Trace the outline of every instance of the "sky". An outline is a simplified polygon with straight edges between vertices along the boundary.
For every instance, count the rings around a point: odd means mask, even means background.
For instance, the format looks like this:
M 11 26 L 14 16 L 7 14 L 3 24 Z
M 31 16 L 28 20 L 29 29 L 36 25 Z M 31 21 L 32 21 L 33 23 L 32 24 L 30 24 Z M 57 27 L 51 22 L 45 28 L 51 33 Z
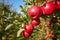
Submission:
M 24 6 L 25 2 L 22 1 L 24 0 L 5 0 L 5 3 L 8 4 L 8 3 L 13 4 L 11 8 L 12 11 L 13 9 L 17 11 L 19 14 L 21 12 L 19 7 L 20 5 Z M 1 3 L 2 0 L 0 0 Z

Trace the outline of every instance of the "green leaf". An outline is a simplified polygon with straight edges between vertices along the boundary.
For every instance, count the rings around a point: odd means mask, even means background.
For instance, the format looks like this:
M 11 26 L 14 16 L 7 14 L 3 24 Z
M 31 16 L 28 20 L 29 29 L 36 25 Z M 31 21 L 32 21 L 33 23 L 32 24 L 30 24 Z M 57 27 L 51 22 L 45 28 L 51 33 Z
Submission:
M 22 6 L 20 4 L 20 9 L 22 13 L 24 10 Z

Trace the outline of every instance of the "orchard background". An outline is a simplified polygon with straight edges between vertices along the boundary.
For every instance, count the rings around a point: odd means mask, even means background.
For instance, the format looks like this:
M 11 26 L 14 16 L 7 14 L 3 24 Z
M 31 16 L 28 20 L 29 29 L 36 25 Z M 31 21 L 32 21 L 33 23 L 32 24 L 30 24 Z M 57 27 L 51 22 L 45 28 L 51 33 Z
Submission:
M 19 13 L 15 10 L 11 10 L 12 3 L 11 5 L 9 4 L 5 4 L 5 0 L 2 0 L 2 2 L 0 2 L 0 40 L 60 40 L 60 0 L 23 0 L 24 3 L 25 1 L 25 5 L 24 6 L 20 5 L 19 8 L 20 6 L 20 11 L 22 12 Z

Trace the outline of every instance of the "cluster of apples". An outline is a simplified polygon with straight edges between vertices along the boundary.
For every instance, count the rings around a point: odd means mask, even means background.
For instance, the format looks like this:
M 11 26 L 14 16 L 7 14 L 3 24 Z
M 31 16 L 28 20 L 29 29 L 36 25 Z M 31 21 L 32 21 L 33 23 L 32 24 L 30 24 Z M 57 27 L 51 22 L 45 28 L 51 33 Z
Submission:
M 28 10 L 28 14 L 31 18 L 31 20 L 32 18 L 31 23 L 25 25 L 24 31 L 22 33 L 23 36 L 27 38 L 30 36 L 34 28 L 34 26 L 36 26 L 40 24 L 39 16 L 43 15 L 42 14 L 42 11 L 40 7 L 38 6 L 33 6 L 29 9 Z M 38 13 L 38 14 L 37 15 L 37 13 Z M 40 15 L 40 13 L 41 13 L 41 14 Z
M 54 29 L 53 27 L 50 27 L 50 32 L 46 31 L 46 36 L 48 37 L 55 38 Z
M 26 24 L 23 32 L 22 31 L 22 35 L 26 38 L 28 38 L 31 34 L 34 28 L 35 27 L 31 24 Z
M 52 27 L 49 28 L 48 26 L 44 26 L 43 30 L 46 34 L 44 38 L 42 39 L 47 40 L 47 38 L 51 38 L 54 39 L 56 37 L 54 33 L 54 28 Z
M 41 7 L 37 5 L 35 5 L 29 8 L 28 10 L 28 14 L 32 20 L 31 19 L 31 23 L 25 25 L 24 31 L 22 33 L 23 36 L 27 38 L 30 36 L 34 28 L 34 26 L 41 24 L 40 23 L 39 17 L 43 15 L 41 14 L 46 15 L 52 15 L 55 9 L 60 9 L 60 1 L 59 0 L 55 0 L 53 1 L 47 2 L 42 5 Z

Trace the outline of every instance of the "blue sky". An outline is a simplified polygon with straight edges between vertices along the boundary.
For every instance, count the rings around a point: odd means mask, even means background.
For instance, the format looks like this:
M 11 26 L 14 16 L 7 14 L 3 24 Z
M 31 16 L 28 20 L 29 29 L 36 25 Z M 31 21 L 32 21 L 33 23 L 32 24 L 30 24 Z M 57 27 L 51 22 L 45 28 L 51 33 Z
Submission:
M 26 3 L 22 1 L 24 0 L 6 0 L 4 1 L 8 3 L 9 1 L 9 3 L 14 5 L 12 6 L 11 10 L 15 9 L 13 10 L 15 10 L 19 13 L 20 13 L 20 9 L 19 6 L 22 5 L 22 6 Z M 2 0 L 0 0 L 1 3 Z

